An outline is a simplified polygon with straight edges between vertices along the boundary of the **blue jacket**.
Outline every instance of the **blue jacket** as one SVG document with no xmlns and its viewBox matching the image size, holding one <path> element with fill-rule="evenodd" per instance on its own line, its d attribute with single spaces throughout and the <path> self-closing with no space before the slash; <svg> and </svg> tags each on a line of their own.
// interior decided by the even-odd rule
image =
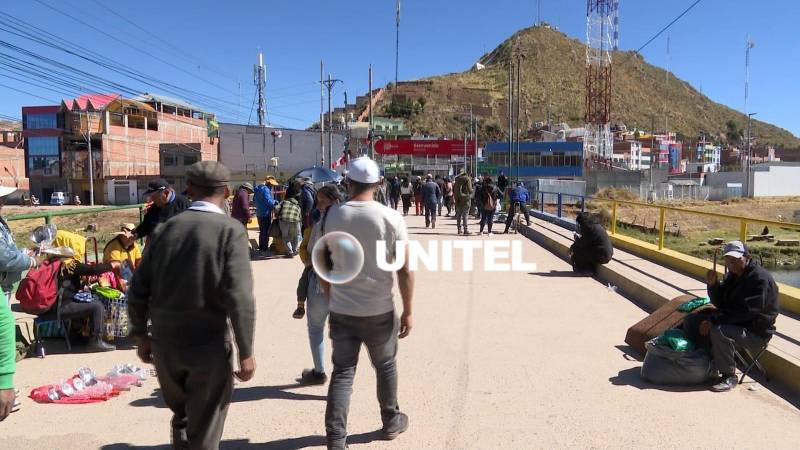
<svg viewBox="0 0 800 450">
<path fill-rule="evenodd" d="M 270 188 L 264 184 L 261 184 L 255 187 L 254 200 L 256 208 L 256 217 L 266 217 L 270 216 L 276 203 Z"/>
<path fill-rule="evenodd" d="M 10 286 L 15 282 L 20 280 L 22 272 L 29 269 L 31 265 L 31 258 L 25 251 L 18 248 L 15 243 L 10 229 L 4 219 L 0 216 L 0 286 L 4 287 L 4 290 L 10 291 Z"/>
<path fill-rule="evenodd" d="M 523 186 L 517 186 L 512 190 L 511 195 L 511 202 L 517 202 L 526 203 L 530 201 L 530 195 L 528 190 Z"/>
<path fill-rule="evenodd" d="M 438 200 L 442 197 L 442 193 L 439 187 L 434 181 L 429 181 L 422 185 L 422 200 L 425 205 L 429 205 L 438 204 Z"/>
</svg>

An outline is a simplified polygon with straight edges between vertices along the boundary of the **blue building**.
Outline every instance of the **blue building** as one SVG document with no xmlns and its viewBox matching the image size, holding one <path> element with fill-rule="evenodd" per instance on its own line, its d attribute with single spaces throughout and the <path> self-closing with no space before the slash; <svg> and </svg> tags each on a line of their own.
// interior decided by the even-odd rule
<svg viewBox="0 0 800 450">
<path fill-rule="evenodd" d="M 519 177 L 524 178 L 575 178 L 583 176 L 583 142 L 520 142 L 519 147 Z M 517 176 L 517 161 L 516 144 L 512 153 L 511 168 L 508 161 L 509 151 L 509 142 L 488 142 L 484 150 L 484 155 L 487 165 L 496 166 L 499 171 L 503 171 L 507 176 Z"/>
</svg>

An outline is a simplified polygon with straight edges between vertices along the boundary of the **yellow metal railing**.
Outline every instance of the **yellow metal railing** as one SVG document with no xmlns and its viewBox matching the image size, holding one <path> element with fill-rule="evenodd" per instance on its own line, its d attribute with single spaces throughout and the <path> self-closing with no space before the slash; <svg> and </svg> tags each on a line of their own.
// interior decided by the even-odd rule
<svg viewBox="0 0 800 450">
<path fill-rule="evenodd" d="M 665 235 L 666 212 L 671 211 L 729 220 L 739 221 L 740 225 L 739 234 L 740 240 L 744 243 L 747 239 L 748 224 L 752 223 L 770 225 L 800 231 L 800 224 L 789 222 L 784 222 L 718 213 L 704 211 L 700 211 L 677 207 L 640 202 L 593 198 L 594 201 L 608 202 L 612 203 L 611 224 L 610 230 L 612 235 L 616 234 L 616 230 L 618 205 L 627 205 L 650 208 L 655 208 L 659 210 L 658 246 L 659 250 L 664 249 Z"/>
</svg>

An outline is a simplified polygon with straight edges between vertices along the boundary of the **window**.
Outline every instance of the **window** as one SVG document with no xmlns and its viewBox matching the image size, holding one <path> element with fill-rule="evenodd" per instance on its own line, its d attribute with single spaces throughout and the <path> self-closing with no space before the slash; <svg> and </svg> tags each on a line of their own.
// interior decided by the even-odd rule
<svg viewBox="0 0 800 450">
<path fill-rule="evenodd" d="M 35 114 L 27 114 L 25 122 L 26 129 L 40 129 L 57 128 L 57 118 L 55 113 L 39 113 Z"/>
<path fill-rule="evenodd" d="M 199 161 L 199 157 L 196 155 L 189 155 L 187 154 L 183 156 L 183 162 L 184 166 L 189 166 Z"/>
<path fill-rule="evenodd" d="M 168 167 L 171 166 L 177 166 L 178 164 L 177 160 L 177 156 L 173 154 L 164 154 L 163 160 L 164 166 Z"/>
<path fill-rule="evenodd" d="M 58 156 L 59 152 L 59 138 L 55 136 L 51 137 L 29 137 L 27 140 L 29 155 L 43 155 Z"/>
<path fill-rule="evenodd" d="M 29 172 L 30 176 L 59 176 L 59 156 L 30 156 L 28 162 Z"/>
</svg>

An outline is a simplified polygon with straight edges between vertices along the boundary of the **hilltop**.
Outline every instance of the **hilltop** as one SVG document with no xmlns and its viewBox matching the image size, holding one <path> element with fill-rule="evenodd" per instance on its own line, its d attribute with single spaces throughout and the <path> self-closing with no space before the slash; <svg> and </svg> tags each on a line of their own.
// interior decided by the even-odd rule
<svg viewBox="0 0 800 450">
<path fill-rule="evenodd" d="M 479 139 L 504 139 L 507 126 L 507 98 L 508 64 L 518 51 L 523 54 L 522 110 L 521 119 L 523 130 L 529 130 L 535 122 L 546 121 L 548 109 L 553 123 L 566 122 L 575 127 L 582 126 L 584 111 L 585 48 L 583 43 L 549 27 L 533 27 L 521 30 L 478 60 L 485 68 L 403 82 L 387 87 L 387 94 L 394 92 L 395 103 L 391 103 L 392 95 L 385 95 L 376 105 L 375 114 L 406 118 L 410 129 L 416 134 L 462 137 L 466 131 L 470 104 L 479 119 Z M 668 111 L 667 123 L 670 130 L 693 140 L 701 130 L 724 141 L 727 121 L 733 121 L 740 131 L 746 127 L 747 117 L 729 107 L 712 101 L 688 83 L 661 68 L 649 64 L 637 53 L 629 51 L 612 53 L 612 74 L 614 89 L 612 97 L 612 122 L 625 124 L 630 129 L 650 130 L 653 119 L 656 131 L 664 130 L 664 103 L 666 98 Z M 759 144 L 770 144 L 780 147 L 799 147 L 800 139 L 785 129 L 753 119 L 752 127 Z"/>
</svg>

